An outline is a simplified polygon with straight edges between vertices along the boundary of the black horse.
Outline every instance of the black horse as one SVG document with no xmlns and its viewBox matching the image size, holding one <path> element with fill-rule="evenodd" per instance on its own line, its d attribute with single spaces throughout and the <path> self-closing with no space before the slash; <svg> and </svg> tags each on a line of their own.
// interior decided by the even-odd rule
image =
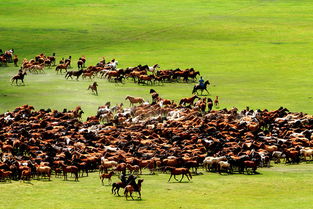
<svg viewBox="0 0 313 209">
<path fill-rule="evenodd" d="M 28 74 L 26 72 L 22 72 L 20 73 L 19 74 L 12 77 L 11 80 L 11 86 L 15 80 L 16 81 L 16 85 L 17 85 L 17 81 L 20 80 L 21 80 L 24 85 L 24 81 L 22 80 L 24 80 L 24 76 Z"/>
<path fill-rule="evenodd" d="M 82 76 L 83 70 L 82 69 L 78 71 L 68 71 L 65 76 L 66 80 L 67 79 L 70 77 L 72 79 L 73 79 L 72 76 L 76 76 L 77 78 L 76 79 L 77 81 L 80 76 L 81 74 Z"/>
<path fill-rule="evenodd" d="M 198 90 L 202 91 L 201 92 L 201 94 L 202 96 L 202 92 L 205 90 L 209 95 L 208 89 L 207 91 L 207 86 L 211 84 L 210 83 L 208 79 L 207 81 L 204 82 L 203 86 L 200 86 L 200 84 L 195 85 L 193 89 L 192 94 L 196 93 L 198 96 Z"/>
</svg>

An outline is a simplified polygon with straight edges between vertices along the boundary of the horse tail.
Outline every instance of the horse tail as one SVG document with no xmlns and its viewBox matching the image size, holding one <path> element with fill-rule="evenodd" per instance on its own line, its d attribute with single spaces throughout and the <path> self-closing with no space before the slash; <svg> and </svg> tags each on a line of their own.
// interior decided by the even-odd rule
<svg viewBox="0 0 313 209">
<path fill-rule="evenodd" d="M 113 183 L 112 186 L 112 190 L 111 188 L 112 195 L 116 186 L 116 183 Z"/>
</svg>

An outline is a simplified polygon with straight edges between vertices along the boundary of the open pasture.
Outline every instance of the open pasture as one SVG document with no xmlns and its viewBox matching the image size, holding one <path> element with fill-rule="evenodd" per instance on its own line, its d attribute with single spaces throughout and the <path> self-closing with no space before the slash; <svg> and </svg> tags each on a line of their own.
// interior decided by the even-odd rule
<svg viewBox="0 0 313 209">
<path fill-rule="evenodd" d="M 168 183 L 169 174 L 147 175 L 140 175 L 146 180 L 143 184 L 142 201 L 125 201 L 125 197 L 112 196 L 111 191 L 111 186 L 107 186 L 107 181 L 103 187 L 97 173 L 93 173 L 88 177 L 80 178 L 79 182 L 70 181 L 64 182 L 62 178 L 54 178 L 49 182 L 43 180 L 39 181 L 33 180 L 29 183 L 25 183 L 12 181 L 12 183 L 0 184 L 1 190 L 6 192 L 2 192 L 0 207 L 5 209 L 14 208 L 92 208 L 160 208 L 168 208 L 170 209 L 185 208 L 274 208 L 290 209 L 297 208 L 311 208 L 312 202 L 312 184 L 313 172 L 311 164 L 301 164 L 299 165 L 280 165 L 267 169 L 264 168 L 259 170 L 261 174 L 257 175 L 221 175 L 213 173 L 207 173 L 203 170 L 204 175 L 194 176 L 192 181 L 188 183 L 186 180 L 181 183 Z M 112 177 L 113 182 L 118 181 L 117 175 Z M 150 171 L 144 171 L 145 174 Z"/>
<path fill-rule="evenodd" d="M 312 47 L 312 22 L 310 1 L 253 1 L 247 0 L 225 1 L 157 1 L 153 0 L 143 1 L 65 1 L 31 1 L 17 0 L 0 3 L 0 12 L 1 20 L 0 41 L 2 50 L 13 48 L 21 60 L 25 57 L 29 59 L 40 53 L 50 55 L 55 51 L 58 60 L 71 55 L 75 64 L 80 56 L 85 55 L 87 59 L 86 65 L 94 65 L 104 56 L 108 59 L 117 58 L 121 68 L 143 64 L 151 65 L 158 63 L 163 70 L 179 67 L 183 69 L 193 67 L 201 72 L 204 78 L 211 81 L 210 91 L 212 96 L 219 95 L 222 107 L 243 107 L 276 109 L 282 105 L 293 111 L 312 113 L 311 57 Z M 72 108 L 76 105 L 81 105 L 87 115 L 93 114 L 96 106 L 108 101 L 119 104 L 127 94 L 146 97 L 149 88 L 130 84 L 119 86 L 104 81 L 99 83 L 99 97 L 95 97 L 85 90 L 91 83 L 68 81 L 51 73 L 43 75 L 27 75 L 25 87 L 10 87 L 9 78 L 16 73 L 17 69 L 0 67 L 0 113 L 26 103 L 31 104 L 37 107 Z M 167 85 L 154 87 L 165 98 L 177 100 L 191 94 L 193 84 L 165 84 Z"/>
<path fill-rule="evenodd" d="M 86 66 L 94 65 L 104 56 L 108 60 L 115 58 L 119 61 L 120 68 L 146 64 L 151 65 L 158 63 L 162 69 L 188 68 L 192 67 L 200 71 L 202 76 L 211 82 L 209 89 L 211 98 L 220 96 L 220 108 L 237 106 L 239 110 L 246 107 L 273 110 L 283 106 L 294 112 L 304 112 L 312 114 L 312 55 L 313 47 L 312 43 L 313 31 L 312 2 L 308 0 L 299 1 L 233 0 L 202 1 L 183 0 L 161 1 L 154 0 L 138 1 L 71 0 L 65 1 L 58 0 L 36 1 L 14 0 L 0 2 L 0 48 L 4 50 L 14 48 L 21 62 L 24 57 L 29 59 L 40 53 L 51 55 L 56 52 L 57 62 L 63 57 L 73 56 L 73 70 L 77 70 L 76 62 L 83 54 L 87 59 Z M 143 175 L 142 201 L 126 201 L 110 194 L 110 187 L 102 185 L 96 172 L 76 182 L 53 177 L 51 182 L 33 180 L 29 183 L 16 182 L 8 183 L 1 183 L 0 208 L 312 208 L 312 164 L 289 165 L 280 165 L 267 169 L 259 169 L 260 175 L 221 175 L 203 172 L 204 175 L 194 176 L 190 183 L 167 183 L 170 174 Z M 127 80 L 125 84 L 116 84 L 105 80 L 97 79 L 99 97 L 86 90 L 93 81 L 85 80 L 65 80 L 64 75 L 57 75 L 53 68 L 47 69 L 41 74 L 28 74 L 25 78 L 25 86 L 11 85 L 10 78 L 17 73 L 18 68 L 9 63 L 9 67 L 0 67 L 0 113 L 25 104 L 34 105 L 36 109 L 47 108 L 62 110 L 64 108 L 72 109 L 80 104 L 84 112 L 83 119 L 96 113 L 97 107 L 108 101 L 115 105 L 122 102 L 127 106 L 126 95 L 139 96 L 151 101 L 149 91 L 152 87 L 164 98 L 177 101 L 184 97 L 190 97 L 194 83 L 167 83 L 153 86 L 136 84 Z M 118 179 L 114 175 L 113 182 Z"/>
</svg>

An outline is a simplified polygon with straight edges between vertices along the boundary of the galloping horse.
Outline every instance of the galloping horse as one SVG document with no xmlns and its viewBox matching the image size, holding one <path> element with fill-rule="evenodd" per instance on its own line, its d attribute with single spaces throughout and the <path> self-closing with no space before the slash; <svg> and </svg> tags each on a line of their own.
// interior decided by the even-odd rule
<svg viewBox="0 0 313 209">
<path fill-rule="evenodd" d="M 98 95 L 97 88 L 98 85 L 97 82 L 94 82 L 91 86 L 90 84 L 87 90 L 91 89 L 93 93 L 94 91 L 96 95 Z"/>
<path fill-rule="evenodd" d="M 191 180 L 192 178 L 191 174 L 188 168 L 181 168 L 169 167 L 166 169 L 170 170 L 171 174 L 171 175 L 168 181 L 168 183 L 173 175 L 174 175 L 175 180 L 178 181 L 176 178 L 176 175 L 182 175 L 182 179 L 181 177 L 180 182 L 181 182 L 185 175 L 190 182 L 190 178 Z M 189 178 L 188 176 L 189 174 Z"/>
<path fill-rule="evenodd" d="M 185 104 L 193 105 L 195 99 L 200 97 L 196 96 L 195 94 L 194 96 L 189 98 L 185 98 L 181 99 L 179 105 L 187 105 Z"/>
<path fill-rule="evenodd" d="M 201 96 L 204 90 L 209 94 L 208 89 L 207 91 L 207 86 L 211 84 L 210 83 L 208 79 L 207 81 L 204 82 L 203 86 L 200 86 L 200 84 L 195 85 L 193 89 L 192 94 L 196 93 L 198 96 L 198 90 L 202 91 L 201 92 Z"/>
<path fill-rule="evenodd" d="M 17 85 L 17 81 L 20 80 L 21 80 L 24 85 L 23 79 L 24 81 L 24 76 L 27 75 L 26 70 L 25 72 L 19 73 L 19 74 L 12 77 L 11 80 L 11 86 L 13 84 L 14 80 L 16 81 L 16 85 Z"/>
<path fill-rule="evenodd" d="M 72 76 L 76 76 L 77 78 L 76 79 L 77 81 L 81 74 L 82 75 L 83 74 L 83 70 L 82 69 L 78 71 L 68 71 L 65 76 L 65 77 L 67 80 L 70 76 L 72 80 L 73 79 Z"/>
<path fill-rule="evenodd" d="M 145 66 L 145 69 L 149 70 L 148 71 L 153 73 L 154 74 L 155 74 L 155 70 L 158 68 L 159 68 L 161 67 L 157 64 L 153 65 L 152 67 L 147 65 L 143 66 L 144 68 Z"/>
<path fill-rule="evenodd" d="M 114 59 L 108 64 L 106 65 L 112 68 L 111 69 L 115 70 L 118 64 L 118 61 Z"/>
<path fill-rule="evenodd" d="M 144 99 L 140 97 L 136 97 L 128 96 L 124 99 L 127 100 L 127 98 L 130 102 L 131 107 L 132 105 L 137 103 L 142 104 L 144 101 Z"/>
<path fill-rule="evenodd" d="M 62 73 L 62 69 L 64 69 L 67 73 L 67 69 L 70 64 L 70 62 L 65 62 L 65 64 L 60 64 L 56 67 L 55 71 L 56 70 L 58 74 L 59 70 L 61 74 Z"/>
<path fill-rule="evenodd" d="M 138 198 L 142 199 L 141 198 L 141 192 L 140 194 L 142 182 L 144 181 L 143 179 L 139 179 L 138 182 L 136 191 L 135 188 L 131 185 L 127 185 L 125 188 L 124 194 L 127 201 L 128 196 L 128 192 L 130 196 L 134 201 L 134 199 L 132 195 L 133 192 L 138 192 L 139 196 Z"/>
</svg>

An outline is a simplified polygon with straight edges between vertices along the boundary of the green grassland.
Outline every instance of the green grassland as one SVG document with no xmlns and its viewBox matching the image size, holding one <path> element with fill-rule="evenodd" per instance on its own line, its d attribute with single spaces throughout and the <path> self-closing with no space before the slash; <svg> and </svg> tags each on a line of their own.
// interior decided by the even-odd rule
<svg viewBox="0 0 313 209">
<path fill-rule="evenodd" d="M 172 180 L 168 183 L 169 174 L 145 175 L 139 177 L 144 179 L 142 190 L 142 201 L 126 201 L 124 197 L 118 197 L 111 194 L 111 188 L 106 181 L 104 186 L 102 186 L 97 173 L 93 173 L 88 177 L 80 178 L 79 182 L 69 181 L 64 182 L 62 178 L 54 178 L 49 182 L 46 180 L 32 180 L 30 183 L 24 182 L 1 183 L 0 208 L 10 209 L 11 208 L 27 209 L 36 208 L 94 208 L 127 208 L 132 209 L 143 208 L 152 209 L 165 208 L 169 209 L 210 208 L 277 208 L 287 209 L 302 208 L 312 208 L 312 187 L 313 169 L 311 164 L 303 164 L 290 166 L 282 165 L 277 166 L 267 169 L 260 169 L 260 174 L 256 175 L 221 175 L 214 173 L 207 173 L 203 170 L 204 175 L 194 176 L 191 182 L 185 181 L 179 183 Z M 113 176 L 113 182 L 118 181 L 117 176 Z"/>
<path fill-rule="evenodd" d="M 93 65 L 104 56 L 108 59 L 116 58 L 121 68 L 143 64 L 151 65 L 158 63 L 162 69 L 193 67 L 211 82 L 210 91 L 212 97 L 219 95 L 221 108 L 226 107 L 274 109 L 284 106 L 293 111 L 313 113 L 312 105 L 313 99 L 312 93 L 313 9 L 312 1 L 306 0 L 175 0 L 168 1 L 156 0 L 96 0 L 27 0 L 0 1 L 0 49 L 14 48 L 21 61 L 25 57 L 29 59 L 40 53 L 51 54 L 56 51 L 57 60 L 70 55 L 73 57 L 73 70 L 77 69 L 75 64 L 78 58 L 84 54 L 87 58 L 87 65 Z M 260 175 L 239 175 L 221 176 L 217 174 L 196 175 L 190 183 L 167 183 L 168 175 L 164 174 L 153 176 L 144 175 L 143 194 L 143 201 L 126 201 L 110 194 L 110 187 L 101 185 L 96 172 L 87 178 L 82 178 L 79 183 L 53 178 L 51 182 L 44 181 L 0 183 L 0 208 L 154 208 L 312 208 L 312 187 L 313 167 L 309 164 L 291 166 L 280 166 L 268 169 L 262 169 Z M 124 85 L 111 83 L 106 80 L 97 79 L 99 86 L 99 97 L 86 90 L 91 81 L 66 80 L 63 75 L 56 75 L 53 69 L 47 69 L 45 74 L 28 74 L 25 79 L 25 86 L 10 86 L 10 78 L 19 70 L 10 63 L 9 67 L 0 67 L 0 113 L 24 104 L 30 104 L 36 108 L 71 109 L 80 104 L 85 112 L 85 116 L 94 115 L 98 106 L 110 100 L 113 105 L 124 101 L 126 95 L 141 96 L 150 101 L 149 90 L 151 86 L 138 85 L 128 81 Z M 166 83 L 152 87 L 163 97 L 177 101 L 181 98 L 191 96 L 191 90 L 194 83 Z"/>
<path fill-rule="evenodd" d="M 87 65 L 93 65 L 104 55 L 107 59 L 116 58 L 122 68 L 134 65 L 159 63 L 162 69 L 193 67 L 201 72 L 204 78 L 211 80 L 210 92 L 212 97 L 219 94 L 221 107 L 244 107 L 276 109 L 283 105 L 291 110 L 312 113 L 312 49 L 313 25 L 312 6 L 310 1 L 295 1 L 236 0 L 232 1 L 220 0 L 216 1 L 202 0 L 158 1 L 154 0 L 138 1 L 103 1 L 81 0 L 63 1 L 58 0 L 44 1 L 36 1 L 14 0 L 9 2 L 0 1 L 0 41 L 2 49 L 14 48 L 16 53 L 21 58 L 30 58 L 42 52 L 50 55 L 56 51 L 58 60 L 69 55 L 73 55 L 74 71 L 76 67 L 76 61 L 82 55 L 87 56 Z M 97 98 L 86 90 L 91 81 L 66 81 L 61 75 L 56 75 L 53 69 L 47 71 L 46 75 L 27 75 L 24 87 L 10 86 L 9 78 L 16 73 L 17 68 L 9 67 L 0 67 L 0 113 L 26 103 L 39 108 L 72 108 L 77 105 L 81 105 L 87 115 L 94 114 L 98 105 L 110 100 L 113 104 L 123 102 L 126 95 L 141 96 L 150 100 L 148 91 L 151 87 L 128 83 L 124 85 L 116 85 L 103 80 L 99 82 L 100 94 Z M 184 84 L 171 83 L 153 87 L 165 98 L 177 100 L 183 97 L 191 96 L 191 89 L 194 83 Z"/>
</svg>

